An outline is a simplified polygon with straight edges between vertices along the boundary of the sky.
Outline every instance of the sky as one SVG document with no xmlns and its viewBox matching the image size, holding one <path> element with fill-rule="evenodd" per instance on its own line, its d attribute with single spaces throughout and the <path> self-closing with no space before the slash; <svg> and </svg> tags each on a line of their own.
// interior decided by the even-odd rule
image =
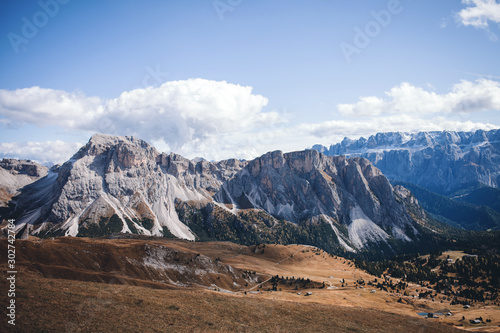
<svg viewBox="0 0 500 333">
<path fill-rule="evenodd" d="M 445 130 L 468 131 L 500 129 L 500 0 L 217 0 L 100 0 L 3 0 L 0 6 L 0 157 L 32 159 L 42 163 L 61 163 L 68 159 L 96 133 L 134 136 L 145 140 L 162 152 L 175 152 L 188 158 L 203 157 L 209 160 L 232 158 L 251 159 L 273 150 L 302 150 L 316 144 L 335 144 L 345 138 L 368 137 L 379 132 L 402 131 L 407 132 Z"/>
</svg>

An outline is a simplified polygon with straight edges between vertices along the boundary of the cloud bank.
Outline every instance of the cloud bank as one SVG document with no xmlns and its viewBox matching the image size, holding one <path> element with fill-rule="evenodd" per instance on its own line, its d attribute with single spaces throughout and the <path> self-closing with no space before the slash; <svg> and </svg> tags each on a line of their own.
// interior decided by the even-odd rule
<svg viewBox="0 0 500 333">
<path fill-rule="evenodd" d="M 28 124 L 44 127 L 59 127 L 71 132 L 82 133 L 89 136 L 95 132 L 116 135 L 132 135 L 147 140 L 160 151 L 168 152 L 172 151 L 189 158 L 198 156 L 213 160 L 232 158 L 252 159 L 266 152 L 279 149 L 285 151 L 300 150 L 318 143 L 327 145 L 341 141 L 345 137 L 357 138 L 374 134 L 378 132 L 401 131 L 405 132 L 450 130 L 461 131 L 486 130 L 498 128 L 499 124 L 474 121 L 478 112 L 500 112 L 500 83 L 492 80 L 462 81 L 456 84 L 446 93 L 437 93 L 428 88 L 417 87 L 409 83 L 403 83 L 388 90 L 384 96 L 365 96 L 351 103 L 338 104 L 328 119 L 313 119 L 306 123 L 297 123 L 292 115 L 264 110 L 268 102 L 266 97 L 252 93 L 252 88 L 229 83 L 199 79 L 190 80 L 167 82 L 156 88 L 151 87 L 124 92 L 116 98 L 103 100 L 97 97 L 88 97 L 81 93 L 74 93 L 37 87 L 15 90 L 0 90 L 0 126 L 21 126 Z M 0 143 L 0 157 L 13 157 L 33 159 L 42 163 L 66 161 L 84 143 L 68 143 L 61 140 L 48 142 Z"/>
<path fill-rule="evenodd" d="M 0 119 L 0 123 L 10 126 L 21 126 L 25 124 L 33 124 L 37 126 L 59 126 L 68 131 L 83 131 L 91 134 L 95 132 L 116 135 L 132 135 L 155 143 L 165 149 L 188 154 L 198 151 L 220 156 L 217 145 L 235 145 L 234 139 L 227 141 L 234 134 L 248 134 L 274 123 L 282 122 L 277 112 L 264 112 L 262 108 L 268 104 L 267 98 L 252 93 L 252 88 L 229 83 L 199 79 L 166 82 L 158 88 L 151 87 L 124 92 L 118 98 L 103 100 L 96 97 L 88 97 L 81 93 L 69 93 L 64 91 L 34 87 L 12 91 L 0 89 Z"/>
<path fill-rule="evenodd" d="M 398 86 L 394 87 L 385 93 L 387 97 L 383 98 L 374 96 L 362 97 L 358 102 L 350 104 L 339 104 L 337 107 L 341 114 L 351 116 L 376 116 L 384 114 L 420 114 L 420 115 L 441 113 L 445 114 L 456 113 L 464 113 L 495 110 L 500 110 L 500 83 L 495 81 L 481 79 L 474 82 L 464 81 L 454 85 L 451 91 L 445 94 L 438 94 L 420 87 L 413 86 L 409 83 L 403 83 Z"/>
<path fill-rule="evenodd" d="M 70 143 L 59 140 L 54 141 L 38 142 L 26 142 L 18 143 L 20 142 L 0 143 L 0 158 L 12 158 L 34 160 L 40 163 L 47 165 L 62 163 L 69 159 L 84 143 Z"/>
</svg>

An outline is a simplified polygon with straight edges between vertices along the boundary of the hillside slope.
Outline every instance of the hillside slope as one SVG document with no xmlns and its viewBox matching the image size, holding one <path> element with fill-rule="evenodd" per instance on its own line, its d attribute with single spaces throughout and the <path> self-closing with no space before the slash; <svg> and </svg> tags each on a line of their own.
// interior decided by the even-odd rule
<svg viewBox="0 0 500 333">
<path fill-rule="evenodd" d="M 26 160 L 4 159 L 0 161 L 0 209 L 7 206 L 8 202 L 16 195 L 20 193 L 20 189 L 29 184 L 45 176 L 49 169 L 32 161 Z"/>
<path fill-rule="evenodd" d="M 393 181 L 393 185 L 401 185 L 410 190 L 418 200 L 421 206 L 429 213 L 439 220 L 453 226 L 470 230 L 500 230 L 500 213 L 487 206 L 478 206 L 466 202 L 450 199 L 444 196 L 434 193 L 414 184 L 403 182 Z"/>
<path fill-rule="evenodd" d="M 465 195 L 458 196 L 454 197 L 455 200 L 465 202 L 476 205 L 484 206 L 488 206 L 500 214 L 500 189 L 496 188 L 488 187 L 481 187 Z"/>
</svg>

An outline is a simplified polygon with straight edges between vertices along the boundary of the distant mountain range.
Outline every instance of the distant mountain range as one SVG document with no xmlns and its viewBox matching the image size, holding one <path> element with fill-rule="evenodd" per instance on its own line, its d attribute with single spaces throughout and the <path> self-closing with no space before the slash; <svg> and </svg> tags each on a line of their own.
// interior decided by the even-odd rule
<svg viewBox="0 0 500 333">
<path fill-rule="evenodd" d="M 421 242 L 429 231 L 425 214 L 409 191 L 400 186 L 393 187 L 384 175 L 365 158 L 330 157 L 312 150 L 284 154 L 280 151 L 271 152 L 251 161 L 228 160 L 217 162 L 201 160 L 191 161 L 178 155 L 161 153 L 144 141 L 136 138 L 95 135 L 72 158 L 62 165 L 51 168 L 46 175 L 18 190 L 20 193 L 9 202 L 9 210 L 2 213 L 3 218 L 15 218 L 18 234 L 43 236 L 99 236 L 115 233 L 130 233 L 199 240 L 228 240 L 246 244 L 255 244 L 267 242 L 287 244 L 296 243 L 316 245 L 328 250 L 359 251 L 375 247 L 389 249 Z"/>
<path fill-rule="evenodd" d="M 474 132 L 455 132 L 451 131 L 408 133 L 397 132 L 381 133 L 371 136 L 367 139 L 363 138 L 353 140 L 346 138 L 340 143 L 332 145 L 328 148 L 321 145 L 314 145 L 313 149 L 329 156 L 344 155 L 350 157 L 357 156 L 367 158 L 390 179 L 412 183 L 439 194 L 451 196 L 467 193 L 484 186 L 496 188 L 500 187 L 500 130 L 494 130 L 488 131 L 478 130 Z"/>
</svg>

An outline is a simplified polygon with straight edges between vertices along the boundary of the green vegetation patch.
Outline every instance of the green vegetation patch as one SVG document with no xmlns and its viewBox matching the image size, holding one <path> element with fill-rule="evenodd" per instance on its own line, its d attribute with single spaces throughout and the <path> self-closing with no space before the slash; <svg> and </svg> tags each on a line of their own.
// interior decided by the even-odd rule
<svg viewBox="0 0 500 333">
<path fill-rule="evenodd" d="M 93 238 L 120 232 L 123 228 L 123 223 L 119 216 L 114 214 L 109 218 L 101 217 L 98 224 L 90 223 L 85 226 L 82 224 L 79 228 L 78 237 L 89 237 Z"/>
</svg>

